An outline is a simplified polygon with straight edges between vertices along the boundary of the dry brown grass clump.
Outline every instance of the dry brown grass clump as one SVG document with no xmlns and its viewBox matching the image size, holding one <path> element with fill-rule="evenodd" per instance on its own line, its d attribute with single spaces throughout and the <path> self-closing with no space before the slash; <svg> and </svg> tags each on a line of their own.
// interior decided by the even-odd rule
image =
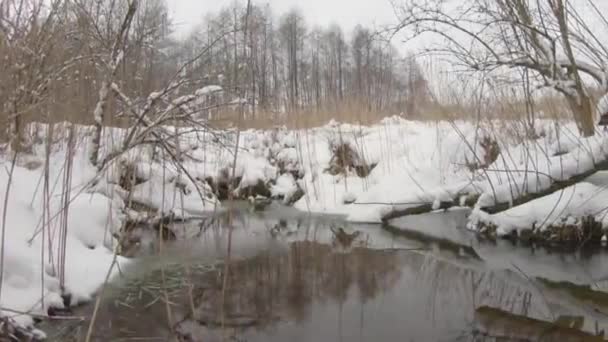
<svg viewBox="0 0 608 342">
<path fill-rule="evenodd" d="M 358 176 L 363 178 L 368 176 L 377 164 L 369 164 L 362 158 L 361 158 L 356 150 L 352 148 L 350 144 L 345 142 L 334 144 L 329 144 L 332 151 L 332 157 L 328 167 L 325 171 L 335 176 L 340 174 L 347 175 L 350 173 L 355 172 Z"/>
</svg>

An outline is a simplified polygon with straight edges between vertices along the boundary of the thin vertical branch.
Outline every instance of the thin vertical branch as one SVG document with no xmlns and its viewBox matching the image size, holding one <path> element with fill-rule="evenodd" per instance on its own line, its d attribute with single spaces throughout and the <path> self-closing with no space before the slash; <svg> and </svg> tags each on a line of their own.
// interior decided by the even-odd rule
<svg viewBox="0 0 608 342">
<path fill-rule="evenodd" d="M 4 267 L 6 248 L 6 225 L 8 212 L 9 196 L 11 188 L 13 181 L 13 176 L 17 158 L 18 151 L 13 151 L 13 157 L 11 161 L 10 171 L 8 173 L 6 191 L 4 195 L 4 201 L 2 217 L 1 245 L 0 260 L 0 301 L 2 297 L 2 289 L 4 277 Z"/>
</svg>

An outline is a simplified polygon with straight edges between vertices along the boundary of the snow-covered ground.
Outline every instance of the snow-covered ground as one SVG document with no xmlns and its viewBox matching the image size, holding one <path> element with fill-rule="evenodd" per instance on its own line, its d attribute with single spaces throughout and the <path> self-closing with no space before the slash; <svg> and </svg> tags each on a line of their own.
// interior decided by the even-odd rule
<svg viewBox="0 0 608 342">
<path fill-rule="evenodd" d="M 2 315 L 10 318 L 20 325 L 31 327 L 32 317 L 18 314 L 26 312 L 44 315 L 50 306 L 63 308 L 62 292 L 71 294 L 71 305 L 88 300 L 103 282 L 114 259 L 112 233 L 120 227 L 122 202 L 118 197 L 110 197 L 97 193 L 91 193 L 86 185 L 93 179 L 95 172 L 78 149 L 71 175 L 71 183 L 66 183 L 65 150 L 54 153 L 49 161 L 49 194 L 45 197 L 43 165 L 33 170 L 17 165 L 11 173 L 11 163 L 3 158 L 0 179 L 1 203 L 4 215 L 2 226 L 3 268 L 0 303 L 2 307 Z M 19 160 L 20 165 L 38 165 L 40 159 L 32 156 L 31 160 Z M 61 259 L 65 260 L 63 292 L 61 288 Z M 68 213 L 60 210 L 64 206 L 63 196 L 70 200 Z M 62 235 L 62 221 L 67 228 L 67 232 Z M 123 258 L 117 257 L 118 265 L 127 261 Z M 63 242 L 65 249 L 65 256 L 61 252 Z"/>
<path fill-rule="evenodd" d="M 243 131 L 239 135 L 239 146 L 235 148 L 236 132 L 211 132 L 187 133 L 180 139 L 180 148 L 186 157 L 180 167 L 167 160 L 162 151 L 139 147 L 119 157 L 112 166 L 100 173 L 89 162 L 89 128 L 78 126 L 73 158 L 68 158 L 65 125 L 57 125 L 55 143 L 49 159 L 48 196 L 45 196 L 44 177 L 45 148 L 42 143 L 36 145 L 33 156 L 21 156 L 12 173 L 9 155 L 0 159 L 5 172 L 0 173 L 1 205 L 6 208 L 2 289 L 0 299 L 4 314 L 24 326 L 31 326 L 32 318 L 14 312 L 30 312 L 44 314 L 49 306 L 63 306 L 61 293 L 71 293 L 72 304 L 88 299 L 103 282 L 113 258 L 115 241 L 111 235 L 118 231 L 126 214 L 125 201 L 130 200 L 179 216 L 200 215 L 222 209 L 213 187 L 237 177 L 236 195 L 242 194 L 262 183 L 271 195 L 289 202 L 297 192 L 305 194 L 293 204 L 296 209 L 318 213 L 343 215 L 351 222 L 380 223 L 383 216 L 390 211 L 428 203 L 456 200 L 464 196 L 479 196 L 475 219 L 490 220 L 504 232 L 581 215 L 595 215 L 605 222 L 603 205 L 608 199 L 601 186 L 584 183 L 555 194 L 496 215 L 483 215 L 478 209 L 499 202 L 510 202 L 521 195 L 545 190 L 553 180 L 562 180 L 591 169 L 608 156 L 608 140 L 600 133 L 593 137 L 581 139 L 574 123 L 537 122 L 535 138 L 522 137 L 526 125 L 520 122 L 419 122 L 392 116 L 373 126 L 363 126 L 331 122 L 322 127 L 303 130 L 272 129 Z M 344 173 L 328 172 L 335 163 L 334 151 L 346 144 L 355 152 L 357 166 L 365 165 L 369 175 L 363 175 L 355 169 L 345 169 Z M 115 151 L 124 135 L 122 129 L 106 129 L 102 155 Z M 137 181 L 130 194 L 118 184 L 127 165 L 132 168 Z M 61 227 L 67 227 L 65 238 L 65 290 L 60 289 Z M 68 197 L 69 210 L 62 210 Z M 118 256 L 118 263 L 129 262 Z M 41 137 L 45 136 L 43 128 L 38 130 Z M 67 159 L 71 159 L 72 167 L 67 167 Z M 486 165 L 482 170 L 474 166 Z"/>
<path fill-rule="evenodd" d="M 508 235 L 515 231 L 534 228 L 542 231 L 553 225 L 577 225 L 581 219 L 591 216 L 602 223 L 603 227 L 608 227 L 608 193 L 605 186 L 597 186 L 590 183 L 582 182 L 541 198 L 493 215 L 489 215 L 475 210 L 471 216 L 469 224 L 472 228 L 479 222 L 496 225 L 496 235 L 503 236 Z"/>
</svg>

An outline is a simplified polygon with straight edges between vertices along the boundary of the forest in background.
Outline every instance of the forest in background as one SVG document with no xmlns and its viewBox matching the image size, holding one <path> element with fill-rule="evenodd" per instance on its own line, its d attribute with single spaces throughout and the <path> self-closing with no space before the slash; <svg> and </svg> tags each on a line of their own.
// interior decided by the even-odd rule
<svg viewBox="0 0 608 342">
<path fill-rule="evenodd" d="M 224 91 L 208 95 L 207 107 L 197 110 L 197 119 L 209 119 L 220 125 L 236 125 L 240 116 L 244 126 L 257 124 L 268 127 L 277 123 L 304 122 L 318 119 L 320 125 L 332 118 L 367 121 L 403 112 L 411 116 L 419 116 L 424 105 L 431 101 L 424 72 L 413 56 L 404 56 L 376 30 L 361 26 L 346 34 L 337 24 L 327 27 L 309 27 L 303 15 L 295 9 L 282 15 L 275 15 L 270 5 L 258 5 L 253 2 L 237 3 L 218 12 L 201 17 L 201 22 L 186 39 L 176 39 L 172 33 L 172 23 L 165 0 L 143 0 L 134 14 L 130 29 L 126 32 L 122 62 L 115 70 L 115 82 L 129 98 L 142 100 L 162 88 L 179 74 L 188 81 L 180 83 L 179 93 L 185 94 L 206 86 L 218 85 Z M 108 74 L 112 47 L 128 8 L 128 2 L 112 0 L 42 1 L 6 0 L 0 4 L 0 51 L 4 61 L 0 66 L 0 101 L 3 105 L 1 117 L 4 139 L 18 132 L 30 121 L 54 122 L 67 121 L 83 124 L 92 124 L 102 82 Z M 104 125 L 123 126 L 129 123 L 121 113 L 111 93 L 107 100 L 108 112 L 115 113 L 104 117 Z"/>
</svg>

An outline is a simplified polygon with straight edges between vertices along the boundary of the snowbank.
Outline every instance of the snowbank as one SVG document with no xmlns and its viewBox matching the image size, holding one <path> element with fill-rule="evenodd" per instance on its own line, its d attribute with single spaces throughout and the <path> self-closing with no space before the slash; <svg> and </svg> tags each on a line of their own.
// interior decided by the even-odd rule
<svg viewBox="0 0 608 342">
<path fill-rule="evenodd" d="M 608 192 L 606 188 L 587 183 L 579 183 L 563 190 L 494 215 L 485 214 L 478 210 L 474 211 L 470 218 L 469 227 L 473 229 L 492 226 L 495 228 L 497 236 L 505 236 L 517 231 L 519 235 L 524 230 L 534 230 L 541 233 L 553 226 L 576 226 L 581 219 L 587 217 L 593 217 L 605 227 L 608 223 Z"/>
<path fill-rule="evenodd" d="M 290 131 L 284 129 L 250 130 L 241 133 L 242 143 L 236 167 L 236 177 L 242 177 L 245 186 L 260 182 L 268 185 L 273 195 L 288 193 L 299 187 L 305 194 L 294 206 L 300 210 L 318 213 L 345 215 L 351 222 L 380 223 L 383 216 L 389 212 L 423 204 L 457 200 L 464 195 L 479 196 L 478 206 L 482 207 L 511 202 L 522 195 L 544 191 L 556 180 L 563 180 L 592 169 L 608 155 L 608 139 L 603 135 L 581 138 L 574 123 L 536 120 L 536 136 L 527 136 L 522 132 L 530 132 L 525 122 L 512 121 L 475 123 L 462 121 L 423 122 L 406 120 L 400 117 L 390 117 L 373 126 L 364 126 L 331 122 L 322 127 L 304 130 Z M 344 146 L 355 152 L 356 163 L 369 167 L 369 175 L 363 176 L 353 168 L 340 172 L 335 171 L 335 157 L 336 146 Z M 227 158 L 215 158 L 213 166 L 206 162 L 207 176 L 215 177 L 213 169 L 231 169 L 233 154 Z M 283 177 L 284 173 L 291 173 L 295 182 Z"/>
<path fill-rule="evenodd" d="M 159 210 L 164 213 L 172 213 L 179 216 L 186 216 L 189 214 L 201 214 L 214 211 L 220 208 L 220 204 L 210 188 L 203 180 L 196 181 L 196 185 L 187 174 L 178 171 L 166 165 L 147 165 L 147 172 L 138 172 L 144 181 L 140 184 L 135 185 L 132 190 L 131 199 L 138 202 Z M 137 164 L 138 169 L 142 169 L 142 165 L 146 165 L 141 162 Z"/>
<path fill-rule="evenodd" d="M 92 295 L 103 282 L 114 259 L 112 235 L 120 226 L 122 202 L 118 197 L 111 198 L 98 193 L 87 193 L 85 186 L 96 172 L 86 163 L 86 154 L 77 151 L 71 177 L 71 184 L 64 186 L 65 150 L 52 155 L 49 164 L 49 203 L 46 212 L 43 187 L 43 166 L 33 171 L 19 165 L 14 168 L 9 188 L 9 172 L 0 172 L 0 206 L 6 209 L 5 241 L 3 245 L 4 260 L 2 288 L 0 303 L 3 309 L 0 314 L 13 320 L 19 327 L 30 328 L 34 320 L 28 315 L 15 313 L 28 313 L 45 315 L 50 307 L 64 308 L 63 294 L 70 294 L 70 306 L 91 299 Z M 64 289 L 60 288 L 62 227 L 61 222 L 64 218 L 67 228 L 65 235 L 65 248 Z M 62 193 L 69 191 L 70 202 L 66 218 L 62 214 Z M 10 162 L 2 158 L 2 169 L 10 170 Z M 50 218 L 50 223 L 43 226 L 43 217 Z M 117 257 L 118 264 L 126 262 L 123 258 Z M 28 164 L 23 159 L 18 164 Z"/>
<path fill-rule="evenodd" d="M 199 178 L 197 164 L 191 163 L 189 168 L 182 170 L 156 156 L 157 152 L 145 147 L 134 149 L 120 156 L 106 169 L 100 172 L 89 163 L 90 141 L 90 127 L 75 126 L 75 145 L 69 159 L 66 128 L 70 125 L 58 124 L 55 128 L 48 169 L 48 192 L 44 185 L 45 169 L 45 147 L 43 143 L 35 145 L 33 155 L 20 155 L 11 174 L 11 160 L 7 155 L 0 157 L 0 163 L 5 172 L 0 172 L 0 207 L 6 208 L 5 239 L 3 245 L 4 263 L 0 296 L 1 316 L 10 318 L 19 328 L 32 329 L 33 321 L 31 315 L 46 315 L 50 307 L 63 308 L 67 297 L 71 306 L 89 300 L 104 282 L 114 260 L 120 265 L 129 262 L 125 258 L 114 256 L 117 243 L 113 235 L 119 232 L 128 211 L 125 200 L 129 199 L 153 207 L 163 213 L 172 213 L 181 217 L 217 209 L 219 203 L 204 180 Z M 120 146 L 124 130 L 107 128 L 104 133 L 104 143 L 101 158 Z M 31 125 L 32 130 L 39 134 L 38 141 L 43 141 L 48 130 L 45 125 Z M 126 184 L 131 176 L 135 182 L 130 185 Z M 183 148 L 198 147 L 193 143 Z M 113 267 L 114 274 L 120 267 Z M 34 330 L 38 336 L 42 333 Z"/>
</svg>

